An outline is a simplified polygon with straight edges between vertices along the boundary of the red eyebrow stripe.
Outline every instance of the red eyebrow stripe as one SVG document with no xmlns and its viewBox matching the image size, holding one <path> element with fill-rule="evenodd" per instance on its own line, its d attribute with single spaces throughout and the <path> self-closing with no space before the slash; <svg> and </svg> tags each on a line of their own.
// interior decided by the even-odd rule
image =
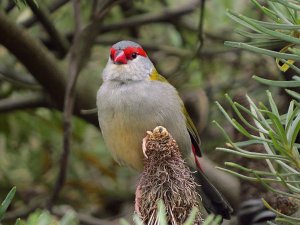
<svg viewBox="0 0 300 225">
<path fill-rule="evenodd" d="M 130 56 L 131 54 L 135 52 L 139 55 L 144 56 L 142 57 L 147 57 L 147 55 L 145 51 L 140 47 L 128 47 L 124 49 L 125 54 L 126 56 Z"/>
<path fill-rule="evenodd" d="M 112 48 L 110 48 L 110 52 L 111 56 L 115 56 L 114 55 L 116 51 L 116 49 Z"/>
</svg>

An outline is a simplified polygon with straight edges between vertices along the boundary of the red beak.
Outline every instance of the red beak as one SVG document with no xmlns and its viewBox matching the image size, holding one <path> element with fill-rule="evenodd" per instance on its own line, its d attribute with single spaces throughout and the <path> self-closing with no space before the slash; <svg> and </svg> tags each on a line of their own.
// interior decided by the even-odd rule
<svg viewBox="0 0 300 225">
<path fill-rule="evenodd" d="M 115 52 L 113 59 L 114 64 L 127 64 L 127 61 L 126 56 L 123 50 L 119 50 Z"/>
</svg>

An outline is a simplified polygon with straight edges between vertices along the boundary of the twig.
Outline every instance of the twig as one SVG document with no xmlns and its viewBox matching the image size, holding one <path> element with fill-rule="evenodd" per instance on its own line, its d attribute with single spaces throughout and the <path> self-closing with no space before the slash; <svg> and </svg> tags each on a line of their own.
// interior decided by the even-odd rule
<svg viewBox="0 0 300 225">
<path fill-rule="evenodd" d="M 59 63 L 47 49 L 42 44 L 32 37 L 29 33 L 25 31 L 10 20 L 8 18 L 4 13 L 0 11 L 0 44 L 7 48 L 31 74 L 43 87 L 55 103 L 55 107 L 62 111 L 63 105 L 63 100 L 62 96 L 64 95 L 66 84 L 66 75 Z M 81 117 L 90 123 L 98 127 L 97 115 L 84 115 L 80 114 L 80 109 L 89 109 L 95 107 L 95 95 L 98 85 L 94 84 L 86 86 L 85 83 L 79 83 L 77 89 L 76 102 L 74 111 L 76 115 Z"/>
<path fill-rule="evenodd" d="M 123 29 L 129 29 L 135 27 L 140 26 L 151 23 L 156 23 L 167 22 L 172 21 L 178 17 L 180 17 L 190 13 L 194 11 L 200 3 L 199 0 L 192 0 L 186 4 L 179 7 L 174 8 L 170 9 L 166 9 L 161 12 L 157 13 L 146 13 L 141 15 L 133 16 L 120 22 L 110 24 L 106 24 L 102 25 L 91 23 L 90 26 L 91 29 L 94 29 L 97 34 L 102 33 Z M 43 43 L 48 46 L 53 46 L 49 40 L 43 40 Z M 74 34 L 68 33 L 67 35 L 68 39 L 73 39 Z M 113 0 L 115 5 L 123 0 Z M 98 13 L 95 13 L 94 17 L 98 17 L 95 15 Z M 86 39 L 88 38 L 90 37 L 86 37 Z"/>
<path fill-rule="evenodd" d="M 80 20 L 80 0 L 72 0 L 74 12 L 75 24 L 75 38 L 70 55 L 69 74 L 68 79 L 64 101 L 63 114 L 63 126 L 64 130 L 63 141 L 63 148 L 62 153 L 60 158 L 60 162 L 59 173 L 55 185 L 53 192 L 49 200 L 47 207 L 51 210 L 54 202 L 58 196 L 60 191 L 62 188 L 66 178 L 66 172 L 68 164 L 68 158 L 70 150 L 70 138 L 72 129 L 71 124 L 72 114 L 74 109 L 75 95 L 75 89 L 77 78 L 79 74 L 78 65 L 78 57 L 77 52 L 73 50 L 76 45 L 80 32 L 81 21 Z"/>
<path fill-rule="evenodd" d="M 203 27 L 204 21 L 205 5 L 205 0 L 201 0 L 200 11 L 200 15 L 198 31 L 198 47 L 196 53 L 196 55 L 200 55 L 202 48 L 204 44 L 204 38 Z"/>
<path fill-rule="evenodd" d="M 91 3 L 92 6 L 90 18 L 91 20 L 95 19 L 98 6 L 99 2 L 99 0 L 92 0 L 92 5 Z"/>
<path fill-rule="evenodd" d="M 31 75 L 27 74 L 23 74 L 19 72 L 9 68 L 8 67 L 0 66 L 0 80 L 2 79 L 7 81 L 18 86 L 26 87 L 32 89 L 41 89 L 41 87 Z"/>
<path fill-rule="evenodd" d="M 29 95 L 12 97 L 5 99 L 0 100 L 0 113 L 10 112 L 14 110 L 20 110 L 32 108 L 43 107 L 51 105 L 49 103 L 49 101 L 45 96 L 40 94 L 31 94 Z"/>
<path fill-rule="evenodd" d="M 80 5 L 80 0 L 72 0 L 74 9 L 74 13 L 75 25 L 75 38 L 80 33 L 82 26 L 81 20 Z"/>
<path fill-rule="evenodd" d="M 59 56 L 62 57 L 66 54 L 69 48 L 69 44 L 66 38 L 62 35 L 58 31 L 50 20 L 48 10 L 44 9 L 42 5 L 37 6 L 34 0 L 26 0 L 26 2 L 39 21 L 47 32 L 55 44 L 57 49 L 59 53 Z"/>
<path fill-rule="evenodd" d="M 8 1 L 8 2 L 5 8 L 5 12 L 8 13 L 12 10 L 13 10 L 16 5 L 14 1 Z"/>
<path fill-rule="evenodd" d="M 198 35 L 197 33 L 198 38 L 198 42 L 197 47 L 193 54 L 186 58 L 184 62 L 182 62 L 182 64 L 179 69 L 176 73 L 174 73 L 173 77 L 179 76 L 181 73 L 187 69 L 193 60 L 194 59 L 201 53 L 204 41 L 203 34 L 203 25 L 205 6 L 205 0 L 201 0 L 200 9 L 200 16 L 198 28 Z"/>
<path fill-rule="evenodd" d="M 98 33 L 95 29 L 103 19 L 106 14 L 117 1 L 105 1 L 102 6 L 97 13 L 95 20 L 91 23 L 81 30 L 80 27 L 80 11 L 79 0 L 73 0 L 73 5 L 76 21 L 75 32 L 75 36 L 73 44 L 71 48 L 70 57 L 69 71 L 69 75 L 65 94 L 63 112 L 64 129 L 63 146 L 63 151 L 60 160 L 60 167 L 59 174 L 56 181 L 55 187 L 51 196 L 48 203 L 48 208 L 51 209 L 55 200 L 58 196 L 61 189 L 65 181 L 68 158 L 70 146 L 70 138 L 72 129 L 71 124 L 71 120 L 74 109 L 75 97 L 76 93 L 75 90 L 76 82 L 80 72 L 83 68 L 89 57 L 90 53 L 90 49 L 93 45 L 95 39 Z"/>
<path fill-rule="evenodd" d="M 135 15 L 141 14 L 138 10 L 138 9 L 134 7 L 134 2 L 132 1 L 122 1 L 124 2 L 120 3 L 121 12 L 122 16 L 124 19 Z M 129 35 L 134 38 L 138 38 L 139 36 L 139 27 L 131 27 L 129 30 Z"/>
<path fill-rule="evenodd" d="M 53 4 L 48 7 L 47 8 L 50 14 L 51 13 L 52 13 L 59 9 L 59 8 L 63 6 L 71 0 L 57 0 L 57 1 L 53 3 Z M 36 17 L 34 16 L 26 20 L 21 23 L 24 27 L 29 28 L 33 25 L 38 21 Z"/>
<path fill-rule="evenodd" d="M 124 20 L 121 22 L 114 23 L 110 24 L 106 24 L 102 26 L 99 27 L 101 33 L 103 33 L 115 30 L 124 29 L 124 28 L 128 29 L 134 27 L 140 26 L 148 23 L 152 23 L 167 22 L 173 20 L 177 17 L 181 17 L 182 16 L 190 13 L 194 11 L 195 9 L 199 4 L 199 0 L 192 0 L 185 4 L 172 9 L 166 9 L 161 12 L 157 13 L 149 13 L 131 17 L 126 20 Z"/>
<path fill-rule="evenodd" d="M 19 208 L 13 211 L 9 211 L 5 213 L 5 215 L 3 219 L 3 222 L 6 221 L 16 220 L 18 218 L 22 218 L 27 217 L 27 216 L 38 208 L 39 208 L 43 207 L 44 203 L 44 199 L 40 199 L 40 198 L 38 199 L 34 199 L 30 201 L 31 202 L 24 207 L 20 208 Z"/>
</svg>

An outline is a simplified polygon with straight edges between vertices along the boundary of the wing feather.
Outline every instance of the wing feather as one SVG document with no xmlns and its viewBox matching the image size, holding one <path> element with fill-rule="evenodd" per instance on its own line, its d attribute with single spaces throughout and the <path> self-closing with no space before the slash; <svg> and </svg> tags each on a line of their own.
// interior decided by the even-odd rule
<svg viewBox="0 0 300 225">
<path fill-rule="evenodd" d="M 186 119 L 186 123 L 187 129 L 189 133 L 193 147 L 195 152 L 194 152 L 197 156 L 201 157 L 200 142 L 201 144 L 200 138 L 199 136 L 196 128 L 185 107 L 184 104 L 178 94 L 179 101 L 180 101 L 182 105 L 182 109 Z M 150 75 L 150 79 L 168 83 L 167 79 L 165 78 L 157 72 L 158 71 L 154 69 Z"/>
</svg>

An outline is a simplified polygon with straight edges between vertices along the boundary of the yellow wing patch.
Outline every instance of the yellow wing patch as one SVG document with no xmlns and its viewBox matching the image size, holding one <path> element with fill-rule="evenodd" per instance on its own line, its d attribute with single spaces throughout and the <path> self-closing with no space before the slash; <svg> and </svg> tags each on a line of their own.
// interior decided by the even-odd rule
<svg viewBox="0 0 300 225">
<path fill-rule="evenodd" d="M 158 73 L 156 69 L 153 69 L 152 72 L 149 77 L 151 79 L 149 80 L 154 80 L 164 82 L 168 82 L 167 79 L 162 76 Z"/>
</svg>

